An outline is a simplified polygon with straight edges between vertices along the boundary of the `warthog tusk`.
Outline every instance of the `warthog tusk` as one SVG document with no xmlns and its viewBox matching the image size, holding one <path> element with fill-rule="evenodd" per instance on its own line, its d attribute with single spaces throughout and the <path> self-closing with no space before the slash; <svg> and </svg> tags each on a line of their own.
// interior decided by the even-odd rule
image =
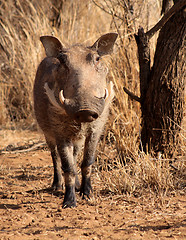
<svg viewBox="0 0 186 240">
<path fill-rule="evenodd" d="M 104 99 L 105 100 L 109 95 L 108 89 L 106 87 L 105 89 L 105 95 L 102 97 L 98 97 L 94 96 L 99 99 Z"/>
<path fill-rule="evenodd" d="M 109 95 L 108 90 L 109 89 L 105 88 L 105 94 L 104 98 L 105 100 L 108 96 Z"/>
<path fill-rule="evenodd" d="M 112 81 L 110 81 L 108 87 L 107 92 L 108 90 L 108 95 L 106 101 L 105 102 L 105 106 L 106 108 L 107 104 L 109 104 L 112 100 L 114 97 L 115 93 L 114 92 L 114 87 L 113 89 L 114 86 Z"/>
<path fill-rule="evenodd" d="M 62 110 L 60 109 L 62 109 L 59 104 L 58 104 L 54 95 L 54 90 L 53 89 L 51 90 L 48 85 L 48 83 L 45 83 L 44 86 L 45 92 L 46 90 L 46 95 L 47 95 L 52 105 L 58 109 Z"/>
<path fill-rule="evenodd" d="M 112 81 L 111 80 L 109 85 L 110 91 L 110 95 L 111 99 L 113 99 L 115 94 L 114 89 L 114 85 Z"/>
<path fill-rule="evenodd" d="M 64 104 L 65 99 L 63 94 L 63 90 L 61 90 L 59 94 L 59 98 L 61 103 Z"/>
</svg>

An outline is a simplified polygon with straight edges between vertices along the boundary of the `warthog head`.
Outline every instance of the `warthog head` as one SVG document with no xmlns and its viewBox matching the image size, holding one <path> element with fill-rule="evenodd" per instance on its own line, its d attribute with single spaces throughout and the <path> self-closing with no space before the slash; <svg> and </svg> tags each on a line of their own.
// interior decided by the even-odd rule
<svg viewBox="0 0 186 240">
<path fill-rule="evenodd" d="M 64 48 L 57 38 L 50 36 L 43 36 L 40 38 L 45 50 L 47 57 L 56 64 L 56 67 L 51 70 L 54 77 L 50 78 L 46 81 L 44 86 L 50 102 L 57 108 L 69 116 L 74 120 L 78 122 L 90 122 L 95 120 L 100 116 L 104 109 L 105 104 L 109 95 L 112 91 L 112 82 L 109 86 L 106 82 L 107 68 L 103 61 L 102 56 L 112 53 L 114 43 L 117 37 L 117 33 L 108 33 L 99 38 L 91 47 L 85 47 L 81 45 L 75 45 L 69 48 Z"/>
</svg>

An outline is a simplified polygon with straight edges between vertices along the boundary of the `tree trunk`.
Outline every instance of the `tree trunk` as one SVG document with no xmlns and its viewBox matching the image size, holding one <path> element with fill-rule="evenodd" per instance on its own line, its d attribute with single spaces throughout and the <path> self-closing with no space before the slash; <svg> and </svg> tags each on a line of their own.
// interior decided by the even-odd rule
<svg viewBox="0 0 186 240">
<path fill-rule="evenodd" d="M 184 9 L 176 13 L 169 20 L 161 29 L 159 35 L 154 59 L 154 63 L 150 73 L 148 84 L 148 88 L 142 102 L 142 128 L 141 137 L 143 149 L 146 151 L 156 152 L 161 152 L 165 157 L 172 158 L 175 152 L 178 141 L 178 134 L 183 116 L 184 95 L 185 63 L 184 55 L 186 26 L 186 13 Z"/>
</svg>

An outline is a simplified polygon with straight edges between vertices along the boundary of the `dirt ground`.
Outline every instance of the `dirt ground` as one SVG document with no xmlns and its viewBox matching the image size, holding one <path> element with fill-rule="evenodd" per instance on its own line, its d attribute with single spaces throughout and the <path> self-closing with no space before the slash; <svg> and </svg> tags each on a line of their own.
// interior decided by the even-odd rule
<svg viewBox="0 0 186 240">
<path fill-rule="evenodd" d="M 64 191 L 58 192 L 51 192 L 49 188 L 51 184 L 53 171 L 51 157 L 46 148 L 37 150 L 25 152 L 17 152 L 0 154 L 0 240 L 35 239 L 67 239 L 71 240 L 86 239 L 90 239 L 94 240 L 101 239 L 129 239 L 133 240 L 138 239 L 186 239 L 186 200 L 185 196 L 175 194 L 168 198 L 157 199 L 153 196 L 134 197 L 125 195 L 112 195 L 104 191 L 104 186 L 101 182 L 96 173 L 93 173 L 92 183 L 94 192 L 91 199 L 87 201 L 81 199 L 77 192 L 77 208 L 67 209 L 62 209 L 62 203 L 64 195 Z M 14 139 L 12 144 L 8 134 L 4 135 L 0 133 L 1 150 L 6 145 L 10 148 L 16 144 L 20 138 Z M 23 132 L 22 141 L 33 139 L 32 134 Z"/>
</svg>

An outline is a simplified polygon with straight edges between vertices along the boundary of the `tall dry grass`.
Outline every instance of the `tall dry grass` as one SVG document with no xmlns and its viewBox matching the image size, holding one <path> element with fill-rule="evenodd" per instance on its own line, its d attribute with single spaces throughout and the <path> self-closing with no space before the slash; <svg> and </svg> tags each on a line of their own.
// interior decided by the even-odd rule
<svg viewBox="0 0 186 240">
<path fill-rule="evenodd" d="M 127 95 L 123 92 L 123 85 L 139 96 L 139 69 L 137 55 L 137 47 L 133 36 L 140 24 L 147 30 L 155 24 L 160 15 L 160 1 L 156 0 L 137 1 L 103 0 L 90 1 L 84 0 L 71 1 L 61 0 L 18 0 L 14 1 L 10 0 L 1 0 L 0 5 L 0 113 L 0 122 L 1 128 L 22 128 L 32 129 L 36 124 L 33 113 L 33 102 L 32 91 L 35 74 L 38 65 L 40 61 L 44 56 L 44 52 L 38 37 L 42 35 L 53 35 L 59 38 L 66 45 L 70 45 L 77 42 L 92 43 L 102 34 L 111 31 L 117 31 L 119 35 L 113 56 L 110 60 L 110 72 L 108 77 L 114 82 L 116 95 L 111 112 L 111 116 L 107 125 L 107 132 L 100 143 L 96 167 L 100 179 L 109 191 L 116 193 L 128 193 L 137 195 L 147 191 L 165 194 L 175 189 L 183 189 L 184 183 L 185 162 L 181 156 L 181 161 L 176 161 L 171 164 L 167 160 L 158 159 L 154 159 L 149 155 L 139 152 L 140 136 L 140 104 L 130 100 Z M 151 54 L 154 54 L 156 40 L 156 36 L 151 42 Z M 183 143 L 182 148 L 184 153 L 185 147 Z"/>
<path fill-rule="evenodd" d="M 62 8 L 59 10 L 51 3 L 60 2 L 60 1 L 43 0 L 39 1 L 35 0 L 31 1 L 27 0 L 21 0 L 15 1 L 9 0 L 0 2 L 0 47 L 1 51 L 0 58 L 1 66 L 0 85 L 1 89 L 0 116 L 0 124 L 4 126 L 8 126 L 16 123 L 16 127 L 21 121 L 21 125 L 28 123 L 30 124 L 34 121 L 32 107 L 33 105 L 32 90 L 35 73 L 40 60 L 44 57 L 44 52 L 38 37 L 42 35 L 54 35 L 61 39 L 66 44 L 72 44 L 76 42 L 92 41 L 101 33 L 109 31 L 109 17 L 104 19 L 102 15 L 101 10 L 97 10 L 91 2 L 83 1 L 63 1 Z M 54 26 L 57 14 L 59 16 L 61 24 L 58 28 Z M 100 25 L 98 22 L 94 24 L 96 17 L 104 24 Z"/>
</svg>

